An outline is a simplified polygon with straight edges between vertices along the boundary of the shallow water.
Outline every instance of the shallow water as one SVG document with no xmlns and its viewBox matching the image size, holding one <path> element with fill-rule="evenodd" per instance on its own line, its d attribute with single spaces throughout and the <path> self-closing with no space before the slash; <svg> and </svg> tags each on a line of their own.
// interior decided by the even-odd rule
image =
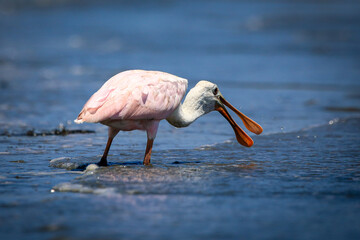
<svg viewBox="0 0 360 240">
<path fill-rule="evenodd" d="M 360 34 L 359 3 L 355 1 L 297 1 L 290 3 L 282 1 L 195 1 L 161 1 L 140 5 L 135 1 L 88 3 L 73 1 L 0 1 L 0 30 L 7 33 L 0 35 L 0 235 L 1 239 L 296 239 L 360 239 L 360 187 L 360 81 Z M 107 128 L 98 124 L 73 125 L 72 121 L 90 95 L 100 87 L 105 80 L 120 71 L 134 68 L 162 70 L 187 78 L 191 88 L 200 78 L 216 82 L 224 96 L 234 105 L 263 126 L 264 134 L 253 137 L 255 145 L 246 149 L 236 142 L 231 128 L 218 113 L 208 114 L 185 129 L 176 129 L 162 121 L 153 149 L 152 167 L 141 166 L 146 142 L 145 132 L 121 132 L 114 141 L 109 157 L 111 166 L 98 168 L 91 165 L 100 159 L 106 140 Z"/>
</svg>

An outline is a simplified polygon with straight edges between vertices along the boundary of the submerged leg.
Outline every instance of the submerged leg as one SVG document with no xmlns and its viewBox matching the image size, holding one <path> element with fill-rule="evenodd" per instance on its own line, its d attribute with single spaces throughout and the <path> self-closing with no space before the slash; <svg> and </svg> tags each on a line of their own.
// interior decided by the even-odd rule
<svg viewBox="0 0 360 240">
<path fill-rule="evenodd" d="M 152 152 L 152 148 L 154 140 L 155 139 L 149 139 L 148 137 L 147 144 L 145 154 L 143 162 L 143 165 L 150 165 L 151 154 Z"/>
<path fill-rule="evenodd" d="M 111 127 L 109 127 L 108 134 L 108 139 L 107 144 L 102 157 L 99 163 L 97 164 L 100 166 L 107 166 L 107 156 L 110 149 L 111 144 L 114 138 L 117 134 L 120 131 L 117 129 L 115 129 Z"/>
</svg>

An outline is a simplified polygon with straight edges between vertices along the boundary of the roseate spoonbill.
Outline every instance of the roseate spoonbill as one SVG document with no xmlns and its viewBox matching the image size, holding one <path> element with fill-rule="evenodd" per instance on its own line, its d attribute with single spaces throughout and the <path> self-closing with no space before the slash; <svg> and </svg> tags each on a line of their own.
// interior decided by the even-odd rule
<svg viewBox="0 0 360 240">
<path fill-rule="evenodd" d="M 238 142 L 242 145 L 249 147 L 253 146 L 253 141 L 235 122 L 229 114 L 225 107 L 226 106 L 235 112 L 242 120 L 246 128 L 253 133 L 258 134 L 262 133 L 262 127 L 239 111 L 224 99 L 216 84 L 206 81 L 201 81 L 197 83 L 195 87 L 190 90 L 182 105 L 181 103 L 186 91 L 188 83 L 187 80 L 168 73 L 157 71 L 133 70 L 129 70 L 119 73 L 111 78 L 95 93 L 91 97 L 86 103 L 75 121 L 77 123 L 89 122 L 90 123 L 101 123 L 108 126 L 108 139 L 106 147 L 102 157 L 98 164 L 101 166 L 107 166 L 107 156 L 113 139 L 119 131 L 145 130 L 147 133 L 147 144 L 143 164 L 149 166 L 153 143 L 161 120 L 165 119 L 172 125 L 179 128 L 188 126 L 198 118 L 203 115 L 212 111 L 217 110 L 225 117 L 232 127 L 234 131 Z"/>
</svg>

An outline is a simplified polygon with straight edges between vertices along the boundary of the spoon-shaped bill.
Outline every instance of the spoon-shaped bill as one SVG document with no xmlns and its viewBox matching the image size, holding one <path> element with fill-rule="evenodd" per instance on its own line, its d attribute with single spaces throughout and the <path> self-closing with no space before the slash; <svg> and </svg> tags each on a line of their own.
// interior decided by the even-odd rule
<svg viewBox="0 0 360 240">
<path fill-rule="evenodd" d="M 251 147 L 252 146 L 254 142 L 253 141 L 236 123 L 232 118 L 225 108 L 221 106 L 218 106 L 218 108 L 216 110 L 220 112 L 224 117 L 229 122 L 233 129 L 235 133 L 237 141 L 242 145 L 247 147 Z"/>
<path fill-rule="evenodd" d="M 224 97 L 220 96 L 220 100 L 224 105 L 228 107 L 233 111 L 240 117 L 244 124 L 247 129 L 252 132 L 256 134 L 261 134 L 263 130 L 261 126 L 253 120 L 248 117 L 244 114 L 242 113 L 234 107 L 227 101 L 226 101 Z"/>
</svg>

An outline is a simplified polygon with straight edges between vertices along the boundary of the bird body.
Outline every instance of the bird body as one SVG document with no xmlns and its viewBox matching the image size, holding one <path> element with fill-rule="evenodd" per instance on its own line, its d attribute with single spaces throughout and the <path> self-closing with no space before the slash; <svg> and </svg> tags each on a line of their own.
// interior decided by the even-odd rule
<svg viewBox="0 0 360 240">
<path fill-rule="evenodd" d="M 76 122 L 101 122 L 107 120 L 149 120 L 147 119 L 161 120 L 165 118 L 177 108 L 186 92 L 188 80 L 166 73 L 153 71 L 133 70 L 129 70 L 118 74 L 109 79 L 88 101 L 79 115 Z"/>
<path fill-rule="evenodd" d="M 221 98 L 225 101 L 219 91 L 216 85 L 207 81 L 200 81 L 194 88 L 190 90 L 185 99 L 183 104 L 180 103 L 185 94 L 188 84 L 187 80 L 168 73 L 156 71 L 134 70 L 130 70 L 119 73 L 111 78 L 95 93 L 91 97 L 86 103 L 75 121 L 77 123 L 89 122 L 90 123 L 100 123 L 109 126 L 109 136 L 107 145 L 99 165 L 107 165 L 107 155 L 113 139 L 119 131 L 145 130 L 147 133 L 148 141 L 143 164 L 148 165 L 150 161 L 152 146 L 154 140 L 161 120 L 166 119 L 171 124 L 176 127 L 185 127 L 189 125 L 199 117 L 213 110 L 218 110 L 230 123 L 233 127 L 238 140 L 246 139 L 243 145 L 252 146 L 252 139 L 242 131 L 226 111 L 222 103 Z M 240 116 L 244 122 L 252 122 L 250 128 L 245 124 L 248 129 L 259 134 L 262 130 L 260 126 L 244 115 Z"/>
</svg>

